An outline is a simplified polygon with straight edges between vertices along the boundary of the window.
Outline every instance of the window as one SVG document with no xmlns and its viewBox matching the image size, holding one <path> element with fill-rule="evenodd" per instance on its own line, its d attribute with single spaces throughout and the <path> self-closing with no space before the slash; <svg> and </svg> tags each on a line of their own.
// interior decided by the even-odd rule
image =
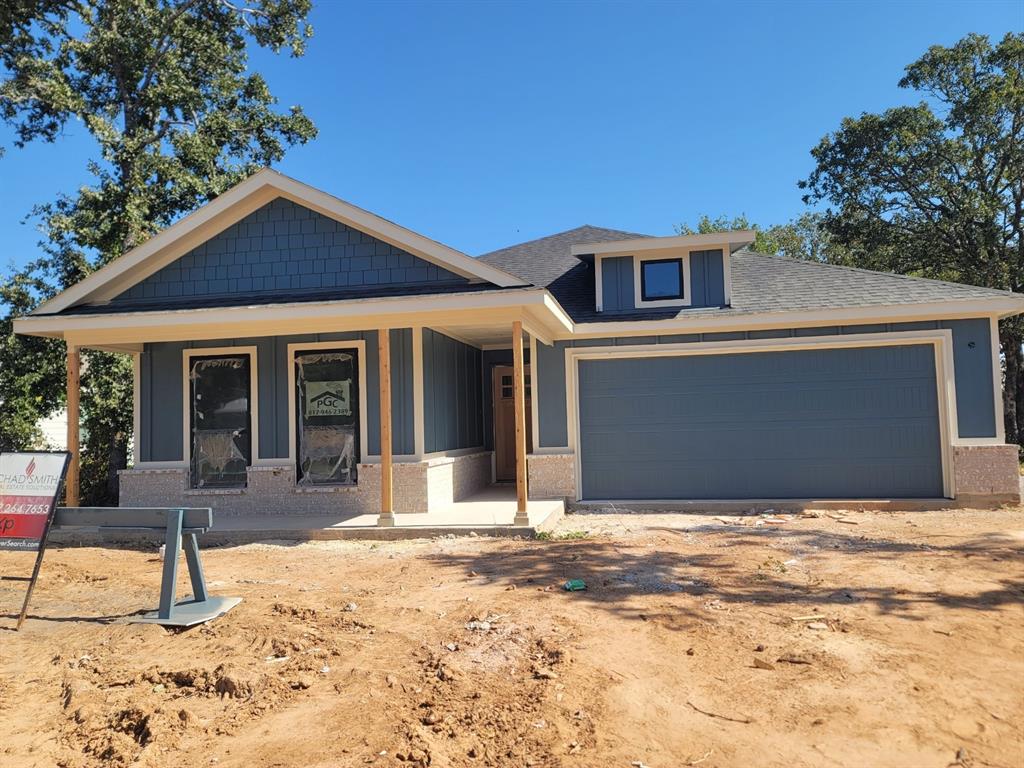
<svg viewBox="0 0 1024 768">
<path fill-rule="evenodd" d="M 509 375 L 501 375 L 501 395 L 502 399 L 509 399 L 513 398 L 514 394 L 513 376 Z M 531 399 L 531 378 L 529 374 L 524 374 L 524 399 L 528 400 Z"/>
<path fill-rule="evenodd" d="M 252 450 L 250 355 L 239 355 L 195 356 L 189 358 L 190 422 L 190 480 L 192 488 L 222 488 L 245 487 L 247 468 L 251 462 Z"/>
<path fill-rule="evenodd" d="M 297 484 L 304 485 L 356 484 L 360 452 L 358 358 L 356 349 L 340 350 L 297 351 L 294 356 L 297 456 Z"/>
<path fill-rule="evenodd" d="M 658 259 L 641 261 L 641 300 L 646 301 L 655 301 L 679 299 L 684 299 L 683 259 Z"/>
</svg>

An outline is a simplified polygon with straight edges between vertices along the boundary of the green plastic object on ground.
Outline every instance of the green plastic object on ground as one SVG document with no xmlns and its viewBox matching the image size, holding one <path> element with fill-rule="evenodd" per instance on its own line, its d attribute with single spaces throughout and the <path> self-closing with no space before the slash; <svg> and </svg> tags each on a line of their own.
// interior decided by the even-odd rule
<svg viewBox="0 0 1024 768">
<path fill-rule="evenodd" d="M 583 591 L 587 589 L 585 582 L 581 579 L 572 579 L 565 582 L 563 586 L 566 591 Z"/>
</svg>

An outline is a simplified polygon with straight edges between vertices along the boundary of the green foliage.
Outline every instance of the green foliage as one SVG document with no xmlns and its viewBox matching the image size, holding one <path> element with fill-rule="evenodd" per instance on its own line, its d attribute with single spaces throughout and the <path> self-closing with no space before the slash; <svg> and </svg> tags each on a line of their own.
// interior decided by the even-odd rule
<svg viewBox="0 0 1024 768">
<path fill-rule="evenodd" d="M 42 257 L 6 278 L 0 298 L 10 312 L 0 325 L 0 401 L 12 418 L 0 427 L 0 444 L 5 448 L 27 447 L 37 438 L 36 421 L 60 407 L 64 388 L 63 351 L 58 343 L 11 336 L 11 318 L 26 312 L 256 171 L 281 159 L 287 148 L 315 137 L 315 127 L 298 106 L 281 112 L 263 77 L 247 70 L 249 49 L 254 45 L 301 56 L 312 29 L 305 23 L 309 0 L 9 0 L 0 6 L 0 117 L 15 129 L 17 148 L 33 141 L 55 142 L 69 123 L 84 125 L 98 144 L 98 156 L 87 164 L 90 183 L 32 209 L 46 235 Z M 83 355 L 83 502 L 99 503 L 116 501 L 116 469 L 124 465 L 131 428 L 131 368 L 123 356 L 87 350 Z"/>
<path fill-rule="evenodd" d="M 53 340 L 33 337 L 15 336 L 12 331 L 13 316 L 29 311 L 35 305 L 35 296 L 46 288 L 39 280 L 30 275 L 15 273 L 0 283 L 0 304 L 6 304 L 10 311 L 9 315 L 0 319 L 0 409 L 4 413 L 0 423 L 0 452 L 41 446 L 41 435 L 37 427 L 39 421 L 59 407 L 62 399 L 64 375 L 63 362 L 63 345 Z"/>
<path fill-rule="evenodd" d="M 823 138 L 812 151 L 817 167 L 800 185 L 806 191 L 805 202 L 827 205 L 822 222 L 831 236 L 850 250 L 859 265 L 1018 291 L 1024 289 L 1024 254 L 1021 237 L 1024 208 L 1024 34 L 1008 34 L 994 47 L 985 36 L 971 34 L 952 47 L 933 46 L 923 57 L 909 66 L 899 86 L 919 90 L 926 99 L 917 104 L 843 120 L 839 129 Z"/>
<path fill-rule="evenodd" d="M 755 242 L 749 247 L 756 252 L 835 264 L 849 264 L 851 260 L 849 252 L 832 237 L 822 226 L 822 214 L 806 212 L 789 223 L 764 227 L 750 222 L 744 214 L 731 218 L 725 216 L 711 217 L 705 214 L 698 221 L 695 228 L 685 223 L 676 227 L 678 234 L 707 234 L 726 231 L 750 229 L 755 231 Z"/>
<path fill-rule="evenodd" d="M 824 137 L 812 151 L 817 166 L 800 185 L 806 191 L 805 202 L 826 205 L 822 225 L 832 239 L 850 251 L 853 262 L 861 266 L 1021 292 L 1024 284 L 1024 33 L 1009 33 L 994 46 L 986 36 L 970 34 L 951 47 L 934 46 L 907 68 L 899 86 L 921 92 L 920 103 L 843 120 L 838 130 Z M 1017 318 L 1001 323 L 1000 335 L 1005 361 L 1004 407 L 1008 439 L 1024 443 L 1024 324 Z"/>
</svg>

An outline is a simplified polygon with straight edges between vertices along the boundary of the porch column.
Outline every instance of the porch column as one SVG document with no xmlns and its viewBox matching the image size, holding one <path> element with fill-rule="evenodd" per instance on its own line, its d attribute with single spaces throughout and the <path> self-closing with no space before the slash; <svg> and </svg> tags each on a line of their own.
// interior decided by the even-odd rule
<svg viewBox="0 0 1024 768">
<path fill-rule="evenodd" d="M 380 439 L 381 510 L 377 526 L 386 527 L 394 526 L 393 494 L 392 442 L 391 375 L 390 350 L 390 331 L 386 329 L 378 329 Z"/>
<path fill-rule="evenodd" d="M 78 347 L 68 343 L 66 353 L 66 369 L 67 373 L 66 396 L 67 424 L 67 449 L 71 455 L 65 482 L 66 506 L 74 507 L 79 505 L 80 435 L 80 353 Z"/>
<path fill-rule="evenodd" d="M 528 491 L 527 486 L 527 467 L 525 385 L 522 322 L 516 319 L 512 326 L 512 342 L 514 367 L 513 376 L 514 419 L 515 423 L 516 479 L 517 509 L 513 524 L 517 526 L 529 526 L 527 510 Z"/>
</svg>

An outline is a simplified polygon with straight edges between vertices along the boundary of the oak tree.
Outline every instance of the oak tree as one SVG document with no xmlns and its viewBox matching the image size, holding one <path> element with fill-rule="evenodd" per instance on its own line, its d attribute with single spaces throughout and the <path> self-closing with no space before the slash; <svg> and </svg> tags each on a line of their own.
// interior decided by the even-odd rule
<svg viewBox="0 0 1024 768">
<path fill-rule="evenodd" d="M 96 142 L 96 155 L 83 167 L 83 185 L 71 194 L 59 194 L 31 210 L 43 233 L 42 256 L 0 280 L 0 300 L 8 314 L 0 323 L 0 404 L 13 418 L 0 427 L 0 450 L 29 447 L 37 438 L 36 423 L 61 405 L 64 387 L 64 360 L 62 344 L 11 335 L 11 320 L 132 248 L 260 168 L 278 162 L 290 146 L 310 141 L 317 131 L 299 106 L 281 110 L 264 77 L 248 69 L 249 53 L 255 46 L 300 57 L 312 31 L 306 20 L 312 0 L 6 0 L 0 6 L 0 116 L 13 130 L 15 148 L 34 142 L 59 142 L 67 125 L 83 126 Z M 126 356 L 87 349 L 82 356 L 82 499 L 85 504 L 117 503 L 116 471 L 125 465 L 131 432 L 131 368 Z"/>
</svg>

